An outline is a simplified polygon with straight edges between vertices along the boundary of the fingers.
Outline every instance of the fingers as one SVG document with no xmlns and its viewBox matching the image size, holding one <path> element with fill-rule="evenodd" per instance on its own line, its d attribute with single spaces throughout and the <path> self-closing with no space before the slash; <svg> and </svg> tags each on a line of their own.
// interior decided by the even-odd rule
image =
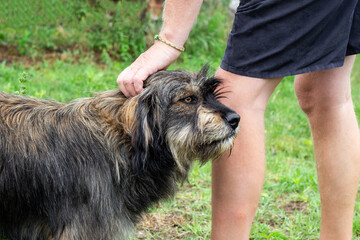
<svg viewBox="0 0 360 240">
<path fill-rule="evenodd" d="M 137 60 L 122 72 L 120 74 L 118 77 L 117 82 L 121 91 L 123 92 L 125 96 L 130 97 L 136 96 L 138 94 L 143 90 L 143 81 L 147 79 L 148 78 L 150 74 L 154 73 L 158 69 L 153 69 L 149 63 L 150 62 L 146 60 L 145 54 L 141 54 Z"/>
<path fill-rule="evenodd" d="M 143 89 L 143 82 L 152 74 L 161 69 L 163 69 L 170 65 L 180 54 L 180 52 L 162 43 L 156 43 L 137 58 L 130 66 L 120 73 L 117 79 L 118 84 L 120 89 L 126 97 L 132 97 L 140 94 Z"/>
<path fill-rule="evenodd" d="M 144 68 L 140 68 L 136 73 L 133 78 L 134 85 L 134 89 L 136 93 L 136 94 L 140 94 L 143 89 L 143 81 L 149 77 L 151 73 L 152 72 L 150 72 Z"/>
<path fill-rule="evenodd" d="M 143 89 L 143 82 L 150 74 L 145 70 L 141 69 L 137 69 L 132 66 L 131 66 L 127 68 L 122 72 L 121 72 L 117 79 L 117 82 L 121 91 L 123 92 L 126 97 L 132 97 L 138 95 Z"/>
<path fill-rule="evenodd" d="M 130 97 L 131 96 L 131 92 L 130 88 L 128 91 L 128 87 L 130 84 L 131 78 L 128 77 L 129 74 L 131 74 L 129 67 L 120 73 L 117 79 L 117 83 L 118 83 L 120 89 L 126 97 Z"/>
</svg>

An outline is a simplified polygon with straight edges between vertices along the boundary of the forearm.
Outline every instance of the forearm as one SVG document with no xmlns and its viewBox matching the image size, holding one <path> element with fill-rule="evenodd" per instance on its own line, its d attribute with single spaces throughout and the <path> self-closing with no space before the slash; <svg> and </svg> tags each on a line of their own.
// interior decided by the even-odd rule
<svg viewBox="0 0 360 240">
<path fill-rule="evenodd" d="M 117 81 L 121 90 L 125 96 L 130 97 L 135 96 L 141 92 L 143 88 L 143 81 L 150 75 L 161 69 L 165 69 L 180 55 L 180 51 L 159 41 L 155 41 L 155 43 L 146 51 L 142 54 L 128 67 L 119 74 Z M 196 20 L 203 0 L 166 0 L 163 16 L 163 26 L 160 35 L 163 40 L 170 42 L 176 46 L 182 48 L 189 35 L 190 31 Z"/>
<path fill-rule="evenodd" d="M 175 45 L 180 47 L 183 46 L 196 20 L 201 6 L 203 1 L 201 0 L 166 0 L 163 15 L 163 25 L 162 29 L 160 33 L 161 36 Z"/>
</svg>

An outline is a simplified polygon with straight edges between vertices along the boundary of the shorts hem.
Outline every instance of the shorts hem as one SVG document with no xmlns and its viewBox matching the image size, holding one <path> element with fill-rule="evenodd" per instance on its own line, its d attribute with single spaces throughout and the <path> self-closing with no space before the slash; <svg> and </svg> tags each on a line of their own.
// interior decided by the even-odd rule
<svg viewBox="0 0 360 240">
<path fill-rule="evenodd" d="M 222 62 L 220 66 L 223 70 L 228 71 L 232 73 L 244 76 L 258 78 L 262 78 L 266 79 L 283 77 L 297 75 L 311 72 L 329 69 L 333 68 L 342 67 L 344 63 L 344 60 L 333 63 L 324 65 L 317 65 L 304 68 L 297 70 L 293 70 L 286 72 L 275 73 L 263 72 L 252 72 L 248 71 L 240 70 L 224 62 Z"/>
<path fill-rule="evenodd" d="M 353 55 L 360 54 L 360 48 L 358 49 L 357 49 L 350 51 L 347 52 L 346 55 L 347 56 Z"/>
</svg>

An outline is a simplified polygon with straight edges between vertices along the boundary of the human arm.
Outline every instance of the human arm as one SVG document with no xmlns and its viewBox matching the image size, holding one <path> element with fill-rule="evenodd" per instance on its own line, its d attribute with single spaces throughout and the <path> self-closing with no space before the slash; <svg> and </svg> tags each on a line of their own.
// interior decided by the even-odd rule
<svg viewBox="0 0 360 240">
<path fill-rule="evenodd" d="M 155 41 L 155 43 L 146 51 L 139 56 L 132 64 L 118 75 L 117 82 L 121 91 L 128 97 L 134 96 L 140 93 L 143 88 L 143 82 L 150 75 L 161 69 L 165 69 L 178 58 L 181 52 L 159 41 Z M 166 0 L 164 8 L 163 19 L 163 25 L 160 34 L 161 38 L 169 42 L 178 47 L 182 47 L 187 39 L 192 27 L 196 20 L 203 0 Z"/>
</svg>

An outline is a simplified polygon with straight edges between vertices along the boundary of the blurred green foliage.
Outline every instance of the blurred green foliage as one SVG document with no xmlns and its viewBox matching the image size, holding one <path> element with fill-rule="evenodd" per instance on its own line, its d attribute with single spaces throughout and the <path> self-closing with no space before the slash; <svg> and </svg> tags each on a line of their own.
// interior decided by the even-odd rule
<svg viewBox="0 0 360 240">
<path fill-rule="evenodd" d="M 130 2 L 122 1 L 117 4 L 112 1 L 95 1 L 95 5 L 87 1 L 61 0 L 52 0 L 46 1 L 36 0 L 30 1 L 22 0 L 6 1 L 0 1 L 0 34 L 2 37 L 2 44 L 15 46 L 20 54 L 30 55 L 45 51 L 61 51 L 79 49 L 85 51 L 105 51 L 110 55 L 123 60 L 126 60 L 133 55 L 138 54 L 144 50 L 146 46 L 146 26 L 142 23 L 140 15 L 146 6 L 145 1 Z"/>
<path fill-rule="evenodd" d="M 49 0 L 45 1 L 39 0 L 1 0 L 0 5 L 0 45 L 7 48 L 16 48 L 19 55 L 40 56 L 45 52 L 52 52 L 79 51 L 83 53 L 95 53 L 100 54 L 102 58 L 110 58 L 122 61 L 128 61 L 133 59 L 143 52 L 153 41 L 153 36 L 158 33 L 161 27 L 161 19 L 156 21 L 152 20 L 148 17 L 146 1 L 80 0 Z M 224 47 L 224 40 L 227 36 L 229 29 L 230 16 L 227 9 L 227 1 L 211 0 L 205 2 L 197 22 L 190 37 L 187 49 L 192 56 L 205 56 L 209 53 L 221 57 Z"/>
</svg>

